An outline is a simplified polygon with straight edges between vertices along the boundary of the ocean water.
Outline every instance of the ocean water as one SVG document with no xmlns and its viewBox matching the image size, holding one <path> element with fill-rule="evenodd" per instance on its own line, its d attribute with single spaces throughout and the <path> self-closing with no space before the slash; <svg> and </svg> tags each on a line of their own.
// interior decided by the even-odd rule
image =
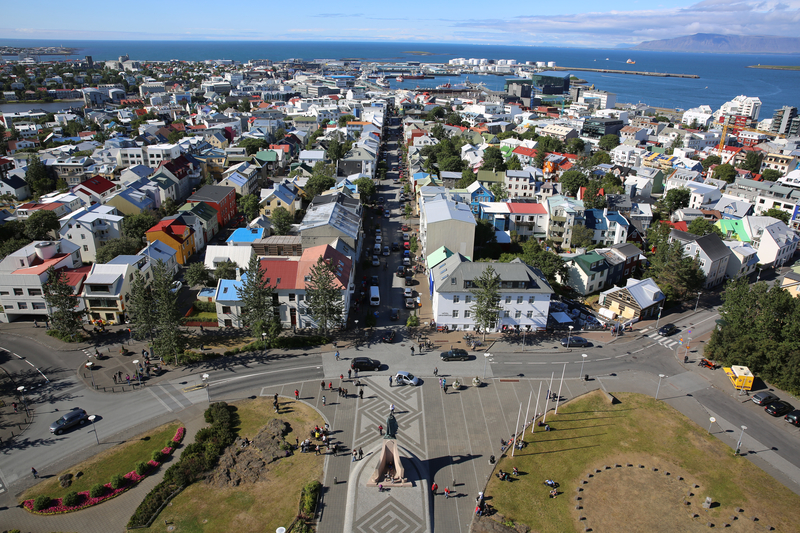
<svg viewBox="0 0 800 533">
<path fill-rule="evenodd" d="M 304 42 L 199 41 L 85 41 L 25 40 L 11 39 L 1 43 L 10 46 L 65 46 L 79 49 L 73 58 L 91 55 L 95 61 L 114 59 L 125 53 L 133 59 L 145 61 L 227 59 L 242 61 L 253 59 L 285 60 L 290 58 L 315 59 L 333 59 L 356 58 L 368 61 L 414 61 L 440 63 L 455 58 L 515 59 L 521 63 L 528 61 L 554 61 L 558 66 L 697 74 L 699 79 L 665 78 L 575 71 L 575 75 L 586 80 L 597 88 L 616 93 L 618 102 L 642 102 L 659 107 L 688 109 L 705 103 L 714 108 L 738 95 L 758 96 L 762 102 L 761 119 L 771 117 L 774 110 L 786 105 L 800 106 L 800 71 L 783 71 L 745 68 L 757 64 L 784 65 L 800 65 L 800 55 L 760 55 L 705 54 L 635 51 L 620 49 L 597 49 L 428 43 Z M 496 76 L 470 76 L 470 81 L 483 82 L 491 89 L 503 88 L 504 79 Z M 403 87 L 430 87 L 446 82 L 446 77 L 433 80 L 410 80 L 403 83 Z M 424 51 L 431 55 L 416 55 L 412 51 Z M 636 61 L 635 65 L 626 64 L 627 58 Z M 461 80 L 449 79 L 453 84 Z"/>
</svg>

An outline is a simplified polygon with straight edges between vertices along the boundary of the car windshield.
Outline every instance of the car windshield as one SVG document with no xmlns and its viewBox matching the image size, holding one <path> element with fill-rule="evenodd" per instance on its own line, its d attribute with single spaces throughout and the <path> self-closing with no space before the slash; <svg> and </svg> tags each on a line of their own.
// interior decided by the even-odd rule
<svg viewBox="0 0 800 533">
<path fill-rule="evenodd" d="M 416 378 L 410 373 L 409 373 L 405 376 L 408 380 L 412 381 Z"/>
<path fill-rule="evenodd" d="M 66 417 L 66 416 L 59 419 L 54 423 L 59 426 L 63 425 L 67 422 Z"/>
</svg>

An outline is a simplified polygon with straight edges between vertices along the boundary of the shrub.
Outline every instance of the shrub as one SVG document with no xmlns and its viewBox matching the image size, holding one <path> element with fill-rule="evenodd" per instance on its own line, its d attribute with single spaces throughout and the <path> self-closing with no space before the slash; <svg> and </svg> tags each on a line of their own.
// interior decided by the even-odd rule
<svg viewBox="0 0 800 533">
<path fill-rule="evenodd" d="M 216 313 L 216 306 L 215 302 L 196 301 L 193 305 L 194 309 L 198 312 Z"/>
<path fill-rule="evenodd" d="M 90 496 L 93 498 L 97 498 L 101 497 L 106 494 L 106 489 L 105 485 L 99 483 L 94 485 L 90 489 Z"/>
<path fill-rule="evenodd" d="M 80 504 L 81 498 L 77 492 L 73 491 L 68 493 L 63 497 L 62 502 L 63 505 L 69 507 L 74 507 Z"/>
<path fill-rule="evenodd" d="M 409 327 L 415 327 L 419 326 L 419 320 L 418 316 L 414 315 L 412 315 L 407 319 L 407 323 L 406 326 Z"/>
<path fill-rule="evenodd" d="M 165 448 L 169 447 L 170 448 L 176 448 L 178 445 L 178 443 L 172 440 L 168 440 L 164 445 Z"/>
<path fill-rule="evenodd" d="M 116 490 L 122 488 L 125 484 L 125 479 L 122 475 L 118 474 L 113 476 L 112 477 L 110 483 L 112 488 Z"/>
<path fill-rule="evenodd" d="M 146 462 L 142 461 L 136 463 L 135 468 L 136 473 L 141 476 L 145 475 L 148 470 L 149 470 L 149 466 Z"/>
<path fill-rule="evenodd" d="M 301 497 L 303 512 L 306 516 L 311 516 L 314 514 L 316 506 L 318 494 L 321 488 L 321 483 L 317 479 L 308 483 L 303 487 Z"/>
<path fill-rule="evenodd" d="M 371 313 L 366 316 L 365 321 L 365 326 L 369 328 L 373 327 L 377 324 L 377 320 L 375 316 Z"/>
<path fill-rule="evenodd" d="M 160 463 L 163 462 L 164 458 L 164 454 L 159 450 L 154 450 L 151 456 L 152 460 Z"/>
<path fill-rule="evenodd" d="M 35 499 L 34 504 L 34 510 L 39 511 L 50 508 L 53 504 L 52 499 L 48 496 L 44 495 L 40 495 Z"/>
</svg>

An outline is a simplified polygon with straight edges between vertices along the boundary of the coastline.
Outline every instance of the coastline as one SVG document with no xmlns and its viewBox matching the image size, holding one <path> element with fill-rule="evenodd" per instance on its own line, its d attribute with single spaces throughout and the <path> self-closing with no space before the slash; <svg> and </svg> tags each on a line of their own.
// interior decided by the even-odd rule
<svg viewBox="0 0 800 533">
<path fill-rule="evenodd" d="M 773 70 L 800 71 L 800 66 L 796 65 L 750 65 L 745 68 L 747 68 Z"/>
</svg>

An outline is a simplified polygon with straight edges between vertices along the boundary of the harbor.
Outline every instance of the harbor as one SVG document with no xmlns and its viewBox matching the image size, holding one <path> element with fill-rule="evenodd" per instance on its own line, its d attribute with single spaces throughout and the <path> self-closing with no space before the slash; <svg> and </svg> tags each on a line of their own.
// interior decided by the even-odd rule
<svg viewBox="0 0 800 533">
<path fill-rule="evenodd" d="M 618 74 L 635 75 L 657 77 L 688 78 L 686 79 L 699 79 L 700 75 L 690 74 L 667 73 L 640 71 L 633 71 L 614 69 L 586 68 L 576 67 L 566 67 L 554 66 L 549 68 L 550 70 L 559 71 L 579 71 Z"/>
</svg>

